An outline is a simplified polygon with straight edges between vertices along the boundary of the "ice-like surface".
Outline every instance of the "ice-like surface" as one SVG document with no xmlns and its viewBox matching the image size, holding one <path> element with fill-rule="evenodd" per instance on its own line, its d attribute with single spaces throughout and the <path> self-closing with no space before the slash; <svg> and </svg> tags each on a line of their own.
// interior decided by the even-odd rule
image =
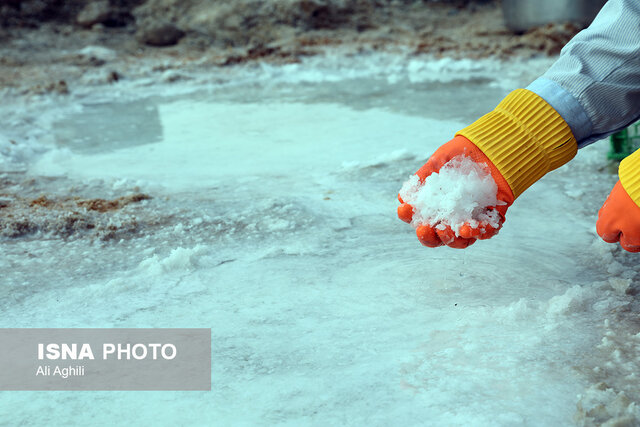
<svg viewBox="0 0 640 427">
<path fill-rule="evenodd" d="M 557 170 L 529 189 L 511 207 L 501 235 L 464 250 L 422 248 L 411 229 L 396 218 L 396 193 L 404 179 L 466 122 L 497 103 L 506 91 L 486 78 L 496 71 L 467 69 L 465 79 L 449 84 L 438 79 L 409 80 L 406 72 L 430 72 L 401 57 L 382 61 L 393 68 L 390 73 L 365 74 L 369 62 L 351 57 L 332 72 L 322 61 L 286 68 L 246 70 L 224 69 L 219 88 L 205 75 L 175 86 L 113 86 L 85 98 L 36 100 L 28 104 L 0 103 L 5 118 L 0 153 L 4 161 L 43 176 L 52 193 L 104 192 L 116 195 L 141 190 L 154 198 L 135 212 L 138 231 L 106 242 L 74 235 L 67 239 L 40 234 L 0 242 L 0 327 L 212 327 L 212 392 L 0 392 L 1 422 L 11 425 L 103 425 L 145 423 L 189 425 L 525 425 L 540 426 L 602 423 L 615 420 L 638 424 L 638 389 L 637 258 L 598 240 L 594 232 L 595 215 L 616 178 L 603 170 L 606 144 L 585 147 L 569 167 Z M 513 76 L 527 70 L 527 64 L 501 64 L 504 73 Z M 140 97 L 152 90 L 174 92 L 176 97 Z M 335 80 L 312 79 L 326 71 Z M 235 71 L 244 83 L 229 85 Z"/>
<path fill-rule="evenodd" d="M 359 111 L 340 105 L 326 103 L 306 104 L 295 102 L 241 103 L 220 103 L 180 100 L 159 105 L 153 117 L 145 117 L 142 137 L 115 151 L 108 141 L 102 146 L 85 148 L 81 140 L 67 148 L 50 151 L 31 166 L 32 173 L 50 175 L 69 175 L 80 179 L 125 177 L 129 179 L 142 180 L 177 189 L 213 186 L 222 180 L 235 179 L 246 180 L 256 176 L 281 177 L 288 175 L 308 178 L 323 171 L 339 169 L 345 161 L 363 160 L 362 156 L 372 157 L 381 152 L 391 152 L 398 149 L 398 140 L 411 144 L 415 153 L 424 156 L 425 150 L 421 148 L 425 128 L 431 127 L 435 138 L 447 139 L 449 130 L 461 124 L 450 121 L 439 121 L 375 109 Z M 86 139 L 91 129 L 82 126 L 76 129 Z"/>
<path fill-rule="evenodd" d="M 475 228 L 482 224 L 488 224 L 495 228 L 499 228 L 499 216 L 497 212 L 488 208 L 498 206 L 497 194 L 498 188 L 487 166 L 478 164 L 468 157 L 462 155 L 453 158 L 442 166 L 439 171 L 431 174 L 422 182 L 418 176 L 414 174 L 404 183 L 399 193 L 405 203 L 409 203 L 414 211 L 411 223 L 415 228 L 421 225 L 442 226 L 450 226 L 454 233 L 459 237 L 459 230 L 465 223 Z"/>
</svg>

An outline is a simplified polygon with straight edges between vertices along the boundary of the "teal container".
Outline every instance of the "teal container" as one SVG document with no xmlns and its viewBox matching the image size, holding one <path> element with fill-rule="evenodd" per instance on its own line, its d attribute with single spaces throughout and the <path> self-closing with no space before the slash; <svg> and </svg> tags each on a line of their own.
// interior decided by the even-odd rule
<svg viewBox="0 0 640 427">
<path fill-rule="evenodd" d="M 620 161 L 640 147 L 640 121 L 610 136 L 610 150 L 607 155 L 607 159 Z"/>
</svg>

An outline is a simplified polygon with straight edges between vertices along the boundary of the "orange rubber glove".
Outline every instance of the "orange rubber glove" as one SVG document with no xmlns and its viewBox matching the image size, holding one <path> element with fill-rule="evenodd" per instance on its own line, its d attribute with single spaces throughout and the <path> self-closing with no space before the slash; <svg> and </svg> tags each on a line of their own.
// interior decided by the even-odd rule
<svg viewBox="0 0 640 427">
<path fill-rule="evenodd" d="M 599 211 L 596 226 L 597 233 L 603 240 L 609 243 L 619 242 L 622 248 L 630 252 L 640 252 L 640 208 L 631 198 L 619 180 L 613 188 L 610 194 Z"/>
<path fill-rule="evenodd" d="M 475 229 L 468 224 L 462 225 L 457 237 L 450 227 L 431 226 L 422 224 L 416 228 L 417 237 L 423 245 L 430 247 L 446 245 L 455 248 L 466 248 L 478 239 L 486 239 L 496 235 L 504 221 L 507 209 L 522 192 L 548 172 L 557 168 L 571 160 L 577 152 L 577 143 L 568 125 L 556 111 L 543 99 L 534 93 L 524 89 L 518 89 L 510 94 L 492 111 L 457 133 L 454 139 L 440 147 L 420 170 L 416 173 L 422 182 L 429 175 L 440 170 L 443 165 L 457 155 L 464 154 L 476 162 L 488 166 L 492 176 L 498 187 L 497 199 L 506 204 L 490 208 L 497 211 L 500 217 L 499 226 L 494 228 L 487 224 L 481 224 Z M 414 211 L 412 206 L 405 204 L 399 195 L 401 204 L 398 210 L 398 217 L 407 222 L 411 222 Z"/>
<path fill-rule="evenodd" d="M 496 210 L 500 216 L 500 224 L 497 229 L 486 223 L 481 223 L 475 228 L 468 224 L 464 224 L 459 231 L 460 236 L 456 236 L 453 230 L 448 225 L 443 229 L 436 224 L 432 225 L 419 225 L 416 230 L 417 237 L 422 244 L 428 247 L 437 247 L 445 244 L 450 247 L 462 249 L 468 247 L 478 239 L 487 239 L 498 233 L 499 229 L 504 221 L 507 209 L 514 201 L 513 193 L 507 182 L 495 166 L 480 149 L 466 138 L 459 135 L 439 148 L 430 158 L 416 173 L 422 183 L 431 174 L 439 171 L 441 167 L 453 158 L 461 154 L 471 158 L 475 162 L 479 164 L 486 164 L 489 168 L 492 176 L 498 187 L 497 199 L 505 204 L 489 208 Z M 411 205 L 403 202 L 402 198 L 398 195 L 399 200 L 401 204 L 398 208 L 398 217 L 409 224 L 412 219 L 414 210 Z"/>
</svg>

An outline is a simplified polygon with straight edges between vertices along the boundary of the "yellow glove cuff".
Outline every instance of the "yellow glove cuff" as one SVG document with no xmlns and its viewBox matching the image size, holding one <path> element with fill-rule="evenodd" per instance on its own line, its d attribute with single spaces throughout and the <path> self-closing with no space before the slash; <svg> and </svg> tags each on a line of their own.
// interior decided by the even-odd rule
<svg viewBox="0 0 640 427">
<path fill-rule="evenodd" d="M 636 204 L 640 207 L 640 150 L 636 150 L 636 151 L 621 161 L 618 172 L 620 180 L 622 186 Z"/>
<path fill-rule="evenodd" d="M 547 102 L 533 92 L 523 89 L 519 89 L 512 92 L 491 112 L 485 115 L 469 126 L 456 133 L 465 137 L 477 146 L 494 164 L 506 180 L 516 198 L 530 186 L 547 173 L 561 166 L 571 160 L 577 152 L 577 142 L 566 122 Z"/>
</svg>

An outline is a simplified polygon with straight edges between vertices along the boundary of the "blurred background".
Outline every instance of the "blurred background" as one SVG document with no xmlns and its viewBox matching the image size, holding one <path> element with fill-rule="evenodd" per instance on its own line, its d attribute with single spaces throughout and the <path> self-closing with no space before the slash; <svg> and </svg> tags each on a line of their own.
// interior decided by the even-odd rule
<svg viewBox="0 0 640 427">
<path fill-rule="evenodd" d="M 101 45 L 132 55 L 159 55 L 148 48 L 167 48 L 163 55 L 197 55 L 205 51 L 217 53 L 217 63 L 225 65 L 265 58 L 282 61 L 295 62 L 305 55 L 313 55 L 319 46 L 357 43 L 375 49 L 387 49 L 404 45 L 415 52 L 466 58 L 553 55 L 582 27 L 586 25 L 603 4 L 603 0 L 544 1 L 482 0 L 238 0 L 234 1 L 172 0 L 1 0 L 0 5 L 1 66 L 12 66 L 51 60 L 50 49 L 72 49 L 88 45 Z M 13 85 L 17 76 L 6 68 L 0 78 L 0 84 Z M 85 59 L 86 65 L 100 66 L 106 59 L 94 56 Z M 16 39 L 20 41 L 21 52 L 6 51 Z M 76 64 L 83 61 L 75 57 Z"/>
</svg>

